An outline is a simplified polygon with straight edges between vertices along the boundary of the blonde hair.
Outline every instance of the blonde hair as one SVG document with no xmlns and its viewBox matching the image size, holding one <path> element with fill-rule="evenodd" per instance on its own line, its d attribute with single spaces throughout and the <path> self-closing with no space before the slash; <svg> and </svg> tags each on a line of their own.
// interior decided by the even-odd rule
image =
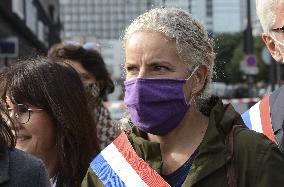
<svg viewBox="0 0 284 187">
<path fill-rule="evenodd" d="M 276 8 L 284 4 L 284 0 L 256 0 L 256 8 L 258 17 L 262 26 L 264 32 L 269 33 L 275 22 L 276 17 L 275 12 Z"/>
<path fill-rule="evenodd" d="M 202 64 L 206 65 L 208 69 L 208 73 L 207 80 L 202 91 L 198 97 L 205 99 L 210 96 L 208 86 L 211 81 L 213 74 L 213 70 L 215 54 L 213 50 L 214 43 L 212 39 L 208 35 L 207 31 L 205 29 L 197 20 L 193 19 L 192 15 L 180 9 L 170 8 L 155 8 L 143 14 L 138 17 L 126 28 L 123 39 L 123 46 L 125 47 L 126 42 L 131 34 L 138 31 L 153 31 L 161 33 L 170 39 L 175 42 L 178 54 L 183 61 L 192 69 L 197 66 Z"/>
</svg>

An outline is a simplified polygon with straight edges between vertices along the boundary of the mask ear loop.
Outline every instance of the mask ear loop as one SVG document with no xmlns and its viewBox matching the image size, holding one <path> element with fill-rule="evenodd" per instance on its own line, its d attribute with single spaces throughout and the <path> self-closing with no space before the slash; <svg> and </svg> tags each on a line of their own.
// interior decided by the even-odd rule
<svg viewBox="0 0 284 187">
<path fill-rule="evenodd" d="M 271 37 L 274 41 L 276 41 L 278 44 L 282 45 L 284 47 L 284 40 L 283 40 L 283 43 L 280 41 L 276 39 L 275 34 L 273 33 L 270 34 Z M 282 55 L 282 63 L 284 64 L 284 54 Z M 282 52 L 282 50 L 280 49 L 279 50 Z M 284 52 L 283 52 L 284 53 Z"/>
<path fill-rule="evenodd" d="M 199 68 L 199 64 L 198 66 L 196 66 L 189 77 L 184 80 L 188 81 L 190 79 L 197 70 Z"/>
<path fill-rule="evenodd" d="M 187 81 L 192 77 L 199 67 L 199 65 L 195 67 L 190 76 L 186 79 L 185 80 Z M 192 96 L 192 97 L 188 102 L 186 99 L 185 95 L 184 93 L 185 103 L 188 105 L 190 105 L 194 99 L 196 97 Z"/>
<path fill-rule="evenodd" d="M 281 41 L 277 40 L 274 33 L 270 33 L 271 38 L 281 45 L 284 46 L 284 39 L 281 43 Z"/>
</svg>

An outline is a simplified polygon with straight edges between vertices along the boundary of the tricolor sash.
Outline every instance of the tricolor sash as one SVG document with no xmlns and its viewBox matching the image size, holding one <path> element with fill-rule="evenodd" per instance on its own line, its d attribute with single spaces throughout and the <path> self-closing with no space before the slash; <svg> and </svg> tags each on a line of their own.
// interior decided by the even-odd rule
<svg viewBox="0 0 284 187">
<path fill-rule="evenodd" d="M 123 132 L 109 145 L 91 162 L 90 166 L 106 187 L 125 187 L 123 186 L 132 187 L 169 187 L 170 185 L 153 169 L 142 159 L 137 155 L 131 144 L 128 139 L 126 134 Z"/>
<path fill-rule="evenodd" d="M 242 114 L 242 117 L 244 122 L 247 127 L 257 132 L 265 134 L 269 139 L 275 142 L 275 137 L 272 126 L 271 120 L 270 113 L 269 96 L 266 96 L 261 100 L 249 109 L 249 110 Z"/>
</svg>

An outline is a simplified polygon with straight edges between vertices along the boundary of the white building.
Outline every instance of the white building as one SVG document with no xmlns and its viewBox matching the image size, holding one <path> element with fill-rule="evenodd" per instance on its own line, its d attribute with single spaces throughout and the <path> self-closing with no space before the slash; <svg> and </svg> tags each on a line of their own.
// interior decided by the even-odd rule
<svg viewBox="0 0 284 187">
<path fill-rule="evenodd" d="M 111 97 L 113 98 L 118 97 L 121 91 L 121 86 L 123 83 L 123 73 L 122 68 L 123 60 L 123 56 L 120 38 L 125 28 L 129 23 L 133 19 L 142 13 L 152 8 L 163 5 L 161 0 L 60 0 L 61 10 L 61 20 L 64 26 L 64 29 L 61 35 L 64 40 L 71 40 L 83 43 L 88 42 L 98 42 L 101 48 L 101 52 L 112 78 L 116 84 L 116 91 Z"/>
<path fill-rule="evenodd" d="M 64 25 L 64 31 L 61 36 L 65 39 L 72 39 L 74 35 L 93 36 L 99 39 L 118 39 L 128 23 L 140 14 L 153 7 L 161 6 L 161 1 L 159 0 L 95 0 L 60 0 L 61 8 L 61 19 Z"/>
<path fill-rule="evenodd" d="M 122 77 L 123 75 L 121 65 L 123 62 L 120 38 L 125 28 L 131 20 L 147 10 L 152 8 L 165 6 L 166 7 L 172 7 L 181 8 L 191 12 L 195 18 L 196 18 L 204 24 L 210 32 L 216 33 L 231 32 L 238 32 L 243 31 L 246 25 L 246 17 L 245 4 L 246 0 L 60 0 L 61 16 L 61 20 L 64 26 L 63 31 L 61 35 L 64 40 L 75 40 L 83 43 L 88 42 L 98 42 L 101 46 L 101 51 L 110 73 L 112 77 L 118 84 L 122 84 Z M 252 6 L 252 20 L 253 24 L 259 24 L 255 17 L 255 11 L 254 0 L 251 0 Z"/>
<path fill-rule="evenodd" d="M 197 19 L 206 26 L 209 32 L 217 33 L 228 33 L 239 32 L 243 31 L 246 27 L 247 21 L 247 15 L 246 6 L 247 0 L 165 0 L 166 7 L 174 7 L 183 9 L 188 11 L 192 13 L 193 17 Z M 259 22 L 257 19 L 255 11 L 255 0 L 251 0 L 251 19 L 255 34 L 259 32 Z"/>
</svg>

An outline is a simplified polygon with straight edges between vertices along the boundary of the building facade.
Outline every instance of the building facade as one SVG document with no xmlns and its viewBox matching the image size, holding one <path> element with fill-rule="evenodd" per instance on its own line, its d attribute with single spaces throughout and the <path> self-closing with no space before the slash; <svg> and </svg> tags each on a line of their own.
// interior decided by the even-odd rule
<svg viewBox="0 0 284 187">
<path fill-rule="evenodd" d="M 156 7 L 161 5 L 161 1 L 157 0 L 146 0 L 144 1 L 138 0 L 81 0 L 60 0 L 61 8 L 61 19 L 64 24 L 64 30 L 62 33 L 62 38 L 66 40 L 75 39 L 81 40 L 85 40 L 92 39 L 94 36 L 98 39 L 119 39 L 123 30 L 124 30 L 126 26 L 133 18 L 151 8 Z"/>
<path fill-rule="evenodd" d="M 111 75 L 118 85 L 122 84 L 123 80 L 123 72 L 122 67 L 123 61 L 123 57 L 120 39 L 126 26 L 130 23 L 129 22 L 142 13 L 150 9 L 157 7 L 174 7 L 184 9 L 192 13 L 193 16 L 200 21 L 207 27 L 208 31 L 214 33 L 214 34 L 240 32 L 244 30 L 246 26 L 246 13 L 245 4 L 247 0 L 142 0 L 60 0 L 61 9 L 60 14 L 64 29 L 62 31 L 61 36 L 63 40 L 71 40 L 83 43 L 90 42 L 100 43 L 101 47 L 101 52 Z M 251 0 L 252 6 L 252 21 L 257 24 L 255 13 L 254 0 Z"/>
<path fill-rule="evenodd" d="M 0 3 L 0 68 L 9 65 L 15 58 L 31 56 L 35 55 L 39 53 L 44 54 L 46 53 L 48 48 L 54 43 L 60 41 L 60 33 L 59 6 L 59 0 L 53 0 L 47 1 L 41 0 L 1 0 Z"/>
<path fill-rule="evenodd" d="M 124 77 L 123 76 L 123 55 L 121 41 L 120 39 L 125 28 L 131 20 L 149 9 L 162 6 L 162 0 L 87 0 L 60 0 L 61 10 L 60 16 L 64 27 L 61 35 L 63 40 L 67 40 L 76 41 L 81 43 L 92 42 L 100 44 L 100 50 L 108 69 L 116 85 L 116 89 L 114 93 L 108 97 L 110 100 L 119 98 L 121 94 Z"/>
<path fill-rule="evenodd" d="M 246 27 L 247 23 L 247 13 L 246 8 L 247 4 L 247 0 L 165 0 L 166 7 L 174 7 L 183 9 L 188 11 L 192 13 L 193 17 L 197 19 L 203 23 L 206 27 L 208 31 L 216 34 L 225 33 L 230 33 L 239 32 L 243 31 Z M 260 31 L 260 27 L 259 22 L 256 16 L 255 7 L 255 0 L 250 0 L 251 6 L 251 19 L 255 34 L 258 34 Z"/>
</svg>

